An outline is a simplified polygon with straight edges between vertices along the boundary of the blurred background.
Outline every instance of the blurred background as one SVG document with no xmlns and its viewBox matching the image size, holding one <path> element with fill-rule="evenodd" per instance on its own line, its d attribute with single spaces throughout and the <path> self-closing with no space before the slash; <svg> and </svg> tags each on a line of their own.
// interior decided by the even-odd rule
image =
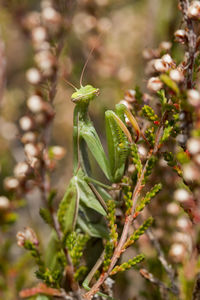
<svg viewBox="0 0 200 300">
<path fill-rule="evenodd" d="M 73 104 L 70 99 L 73 89 L 63 81 L 63 77 L 79 88 L 81 73 L 90 51 L 94 47 L 83 78 L 83 85 L 88 83 L 100 89 L 100 94 L 91 105 L 91 117 L 103 142 L 105 137 L 104 124 L 104 115 L 105 109 L 112 109 L 116 103 L 122 100 L 127 89 L 133 89 L 138 85 L 144 92 L 146 82 L 145 67 L 142 51 L 146 48 L 156 48 L 163 41 L 173 41 L 173 32 L 180 26 L 181 18 L 178 8 L 178 1 L 170 0 L 73 0 L 60 0 L 55 2 L 55 6 L 65 20 L 65 31 L 63 41 L 64 45 L 59 60 L 59 68 L 57 92 L 54 103 L 56 113 L 52 128 L 51 145 L 59 145 L 64 147 L 67 151 L 65 158 L 58 165 L 52 176 L 52 184 L 59 192 L 58 199 L 61 197 L 72 174 L 72 146 Z M 12 192 L 5 190 L 5 178 L 13 175 L 13 167 L 25 158 L 23 145 L 20 140 L 22 134 L 19 124 L 20 118 L 27 113 L 26 101 L 32 91 L 32 87 L 27 78 L 27 70 L 35 66 L 33 45 L 24 25 L 27 14 L 40 11 L 46 1 L 32 0 L 0 0 L 0 194 L 13 197 Z M 39 216 L 38 212 L 41 205 L 40 194 L 37 189 L 33 189 L 22 201 L 21 207 L 17 209 L 17 214 L 10 217 L 16 219 L 14 227 L 3 226 L 0 235 L 0 287 L 2 299 L 18 299 L 17 293 L 23 286 L 30 286 L 34 279 L 34 268 L 29 256 L 22 255 L 23 251 L 16 246 L 15 236 L 17 231 L 25 226 L 33 227 L 45 245 L 45 237 L 48 230 Z M 139 275 L 131 270 L 127 278 L 118 278 L 121 285 L 130 281 L 135 295 L 141 290 L 143 281 L 137 281 Z M 173 43 L 172 52 L 177 60 L 181 55 L 181 50 Z M 152 290 L 152 296 L 144 299 L 161 299 L 157 296 L 154 297 Z M 6 284 L 9 284 L 9 288 L 4 295 Z M 133 282 L 136 281 L 140 283 L 136 286 Z M 130 298 L 132 299 L 143 299 L 142 294 L 140 298 Z M 10 265 L 9 273 L 6 273 Z"/>
</svg>

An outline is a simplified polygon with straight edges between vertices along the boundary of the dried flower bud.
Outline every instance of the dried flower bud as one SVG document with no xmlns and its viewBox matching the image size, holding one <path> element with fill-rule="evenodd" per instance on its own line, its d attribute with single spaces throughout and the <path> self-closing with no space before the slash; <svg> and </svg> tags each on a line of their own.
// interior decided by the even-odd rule
<svg viewBox="0 0 200 300">
<path fill-rule="evenodd" d="M 20 162 L 15 166 L 14 170 L 14 174 L 16 177 L 17 178 L 20 180 L 20 179 L 24 179 L 24 177 L 28 174 L 29 170 L 29 165 L 25 162 Z"/>
<path fill-rule="evenodd" d="M 181 43 L 184 44 L 186 42 L 187 38 L 187 34 L 185 30 L 181 29 L 177 30 L 174 34 L 175 38 L 176 41 Z"/>
<path fill-rule="evenodd" d="M 200 93 L 198 91 L 194 89 L 189 89 L 191 90 L 188 90 L 187 94 L 188 98 L 188 102 L 193 106 L 196 107 L 200 105 Z"/>
<path fill-rule="evenodd" d="M 198 1 L 193 1 L 190 5 L 188 9 L 187 14 L 189 18 L 198 19 L 200 18 L 200 2 Z"/>
<path fill-rule="evenodd" d="M 27 80 L 30 84 L 36 85 L 40 83 L 42 78 L 41 75 L 40 71 L 36 68 L 32 68 L 30 69 L 26 72 L 26 76 Z"/>
<path fill-rule="evenodd" d="M 45 23 L 47 24 L 51 24 L 57 27 L 60 26 L 60 25 L 62 21 L 61 15 L 53 8 L 51 7 L 47 7 L 43 9 L 42 13 L 42 17 Z"/>
<path fill-rule="evenodd" d="M 184 258 L 186 253 L 186 250 L 184 245 L 180 243 L 174 243 L 171 247 L 169 253 L 169 254 L 175 262 L 179 262 L 183 261 Z"/>
<path fill-rule="evenodd" d="M 16 190 L 19 186 L 19 182 L 17 178 L 13 177 L 6 177 L 4 180 L 4 188 L 7 190 Z"/>
<path fill-rule="evenodd" d="M 37 136 L 35 132 L 28 131 L 30 132 L 27 132 L 22 136 L 21 141 L 23 144 L 30 143 L 35 143 L 37 139 Z"/>
<path fill-rule="evenodd" d="M 190 152 L 190 154 L 194 155 L 199 153 L 200 151 L 200 138 L 190 138 L 187 143 L 187 147 L 189 152 Z"/>
<path fill-rule="evenodd" d="M 190 225 L 190 221 L 187 217 L 183 216 L 179 218 L 178 217 L 177 223 L 177 227 L 184 231 L 187 231 L 190 227 L 191 223 Z"/>
<path fill-rule="evenodd" d="M 121 104 L 125 105 L 128 109 L 132 109 L 132 105 L 130 103 L 125 100 L 122 100 L 118 103 Z"/>
<path fill-rule="evenodd" d="M 27 105 L 31 112 L 36 113 L 41 112 L 43 109 L 43 101 L 41 97 L 37 95 L 32 95 L 27 101 Z"/>
<path fill-rule="evenodd" d="M 162 50 L 169 51 L 171 49 L 172 45 L 172 43 L 168 41 L 164 41 L 160 43 L 159 48 Z"/>
<path fill-rule="evenodd" d="M 156 92 L 160 90 L 163 86 L 163 84 L 159 77 L 153 77 L 149 79 L 147 84 L 147 88 L 153 92 Z"/>
<path fill-rule="evenodd" d="M 153 59 L 155 56 L 154 51 L 151 49 L 144 49 L 142 54 L 144 58 L 144 59 L 149 60 Z"/>
<path fill-rule="evenodd" d="M 4 196 L 0 196 L 0 211 L 3 210 L 7 210 L 10 206 L 10 202 L 8 198 Z"/>
<path fill-rule="evenodd" d="M 35 60 L 38 66 L 42 71 L 45 76 L 49 76 L 52 75 L 53 69 L 53 68 L 56 64 L 56 59 L 53 54 L 49 51 L 48 50 L 46 51 L 41 51 L 35 55 Z"/>
<path fill-rule="evenodd" d="M 181 189 L 177 189 L 174 193 L 174 199 L 179 202 L 184 202 L 188 201 L 191 197 L 190 193 L 186 190 L 182 188 Z"/>
<path fill-rule="evenodd" d="M 39 153 L 37 146 L 32 143 L 28 143 L 26 144 L 25 144 L 24 148 L 25 154 L 26 154 L 28 159 L 30 159 L 34 157 L 37 157 Z"/>
<path fill-rule="evenodd" d="M 183 166 L 183 176 L 186 181 L 194 181 L 199 179 L 199 170 L 195 164 L 189 163 Z"/>
<path fill-rule="evenodd" d="M 36 27 L 40 26 L 40 13 L 36 12 L 32 12 L 28 14 L 27 14 L 22 21 L 23 26 L 27 29 L 30 30 L 31 30 Z"/>
<path fill-rule="evenodd" d="M 38 246 L 39 242 L 35 233 L 30 227 L 26 227 L 24 231 L 19 231 L 16 236 L 17 240 L 17 243 L 19 247 L 23 247 L 25 246 L 25 242 L 27 242 L 27 241 L 31 243 L 36 246 Z"/>
<path fill-rule="evenodd" d="M 179 214 L 180 210 L 180 209 L 179 205 L 174 202 L 170 203 L 167 205 L 167 212 L 172 215 L 176 215 L 175 216 Z"/>
<path fill-rule="evenodd" d="M 24 117 L 20 118 L 19 122 L 20 128 L 24 131 L 28 131 L 32 129 L 34 125 L 33 120 L 28 116 L 22 116 Z"/>
<path fill-rule="evenodd" d="M 41 26 L 37 26 L 39 27 L 36 27 L 33 29 L 31 35 L 32 33 L 32 38 L 34 43 L 38 44 L 44 42 L 47 38 L 47 32 L 45 28 Z"/>
<path fill-rule="evenodd" d="M 125 93 L 124 100 L 131 103 L 135 102 L 136 98 L 135 97 L 136 95 L 136 91 L 134 90 L 129 90 Z"/>
<path fill-rule="evenodd" d="M 176 69 L 173 69 L 172 71 L 171 69 L 169 75 L 172 80 L 178 83 L 181 82 L 185 81 L 184 80 L 184 76 L 182 72 Z"/>
<path fill-rule="evenodd" d="M 163 59 L 158 59 L 154 60 L 154 67 L 157 72 L 164 72 L 168 71 L 170 67 L 168 63 L 164 62 Z"/>
<path fill-rule="evenodd" d="M 52 146 L 49 150 L 50 157 L 51 155 L 53 159 L 59 160 L 63 158 L 65 156 L 66 152 L 66 151 L 63 147 L 59 146 Z"/>
<path fill-rule="evenodd" d="M 175 64 L 172 58 L 169 54 L 164 54 L 166 55 L 163 55 L 161 59 L 166 63 L 171 66 L 173 66 Z"/>
<path fill-rule="evenodd" d="M 194 160 L 199 166 L 200 164 L 200 154 L 194 156 Z"/>
</svg>

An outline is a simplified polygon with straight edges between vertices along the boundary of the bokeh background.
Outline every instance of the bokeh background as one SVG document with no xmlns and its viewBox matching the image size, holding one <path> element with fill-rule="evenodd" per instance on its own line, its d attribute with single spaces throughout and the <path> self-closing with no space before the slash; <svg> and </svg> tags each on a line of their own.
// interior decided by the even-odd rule
<svg viewBox="0 0 200 300">
<path fill-rule="evenodd" d="M 89 83 L 100 89 L 100 94 L 90 106 L 91 116 L 104 144 L 105 143 L 104 116 L 105 109 L 111 108 L 122 99 L 126 90 L 139 86 L 144 92 L 147 78 L 145 71 L 145 62 L 142 55 L 145 48 L 155 48 L 163 41 L 173 41 L 173 32 L 180 26 L 181 16 L 178 10 L 178 1 L 170 0 L 60 0 L 55 2 L 58 9 L 65 19 L 66 25 L 66 32 L 64 38 L 64 46 L 59 61 L 59 76 L 58 87 L 54 105 L 56 113 L 52 131 L 51 144 L 63 146 L 68 152 L 53 174 L 52 184 L 59 191 L 58 198 L 62 196 L 72 173 L 72 146 L 73 104 L 70 99 L 73 89 L 63 81 L 63 77 L 78 87 L 82 69 L 91 49 L 95 47 L 87 66 L 83 80 L 83 84 Z M 23 19 L 26 14 L 35 11 L 40 11 L 42 1 L 36 0 L 0 0 L 0 40 L 2 48 L 0 60 L 0 194 L 11 196 L 9 192 L 5 191 L 3 181 L 8 176 L 12 176 L 14 166 L 25 158 L 23 147 L 20 141 L 21 132 L 19 128 L 19 119 L 27 112 L 26 99 L 30 95 L 32 87 L 26 80 L 26 71 L 35 65 L 34 60 L 34 52 L 30 38 L 23 26 Z M 17 219 L 14 226 L 3 228 L 0 234 L 0 287 L 2 299 L 18 299 L 17 293 L 22 287 L 30 286 L 34 280 L 34 274 L 35 268 L 29 256 L 16 246 L 15 236 L 17 231 L 27 225 L 34 228 L 45 246 L 49 233 L 38 213 L 41 202 L 39 190 L 35 189 L 22 200 L 22 207 L 17 210 Z M 144 284 L 137 272 L 130 271 L 127 277 L 119 276 L 118 282 L 120 299 L 128 299 L 128 294 L 136 295 L 143 290 L 140 297 L 130 299 L 160 299 L 150 286 L 151 296 L 145 296 Z M 173 44 L 172 53 L 178 60 L 181 55 L 181 49 Z M 130 288 L 131 292 L 123 290 L 123 285 Z M 9 285 L 9 289 L 5 289 L 5 285 Z M 156 264 L 154 260 L 154 267 L 156 270 Z M 154 250 L 145 249 L 150 252 Z M 144 240 L 144 245 L 148 245 Z"/>
</svg>

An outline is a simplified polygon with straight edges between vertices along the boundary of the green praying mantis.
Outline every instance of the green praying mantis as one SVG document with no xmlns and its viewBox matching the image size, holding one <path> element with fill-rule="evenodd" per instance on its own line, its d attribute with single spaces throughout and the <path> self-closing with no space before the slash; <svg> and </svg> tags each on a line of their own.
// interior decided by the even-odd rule
<svg viewBox="0 0 200 300">
<path fill-rule="evenodd" d="M 136 132 L 137 140 L 140 135 L 140 129 L 134 117 L 124 104 L 116 104 L 115 111 L 109 110 L 105 111 L 106 129 L 106 133 L 108 149 L 108 157 L 107 157 L 95 128 L 89 117 L 88 112 L 89 104 L 99 93 L 99 89 L 95 88 L 91 85 L 82 86 L 82 83 L 80 89 L 74 88 L 77 90 L 72 94 L 71 99 L 75 104 L 73 130 L 73 147 L 74 151 L 73 170 L 73 175 L 58 211 L 58 218 L 64 232 L 72 230 L 77 222 L 82 229 L 93 236 L 106 235 L 105 231 L 100 233 L 101 229 L 99 224 L 92 228 L 89 221 L 89 216 L 83 222 L 83 217 L 88 215 L 86 208 L 92 209 L 105 216 L 106 214 L 106 201 L 111 196 L 102 188 L 97 190 L 91 182 L 97 183 L 103 187 L 107 187 L 90 177 L 90 163 L 88 157 L 88 149 L 89 149 L 97 163 L 103 172 L 106 178 L 112 183 L 119 183 L 124 174 L 126 162 L 128 157 L 131 143 L 133 143 L 132 137 L 126 125 L 125 116 L 128 118 Z M 78 212 L 82 211 L 82 216 Z M 90 228 L 85 228 L 89 226 Z"/>
</svg>

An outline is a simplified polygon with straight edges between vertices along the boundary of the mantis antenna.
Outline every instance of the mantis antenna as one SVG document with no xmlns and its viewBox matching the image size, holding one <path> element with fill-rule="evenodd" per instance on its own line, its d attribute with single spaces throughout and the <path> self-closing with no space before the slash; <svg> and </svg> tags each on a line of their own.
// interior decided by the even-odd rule
<svg viewBox="0 0 200 300">
<path fill-rule="evenodd" d="M 82 88 L 82 82 L 84 73 L 90 58 L 95 48 L 95 45 L 90 51 L 90 52 L 86 61 L 82 70 L 81 76 L 80 79 L 80 85 Z"/>
<path fill-rule="evenodd" d="M 65 82 L 76 90 L 77 90 L 79 89 L 74 86 L 76 85 L 74 85 L 66 79 L 63 77 L 62 78 Z"/>
</svg>

